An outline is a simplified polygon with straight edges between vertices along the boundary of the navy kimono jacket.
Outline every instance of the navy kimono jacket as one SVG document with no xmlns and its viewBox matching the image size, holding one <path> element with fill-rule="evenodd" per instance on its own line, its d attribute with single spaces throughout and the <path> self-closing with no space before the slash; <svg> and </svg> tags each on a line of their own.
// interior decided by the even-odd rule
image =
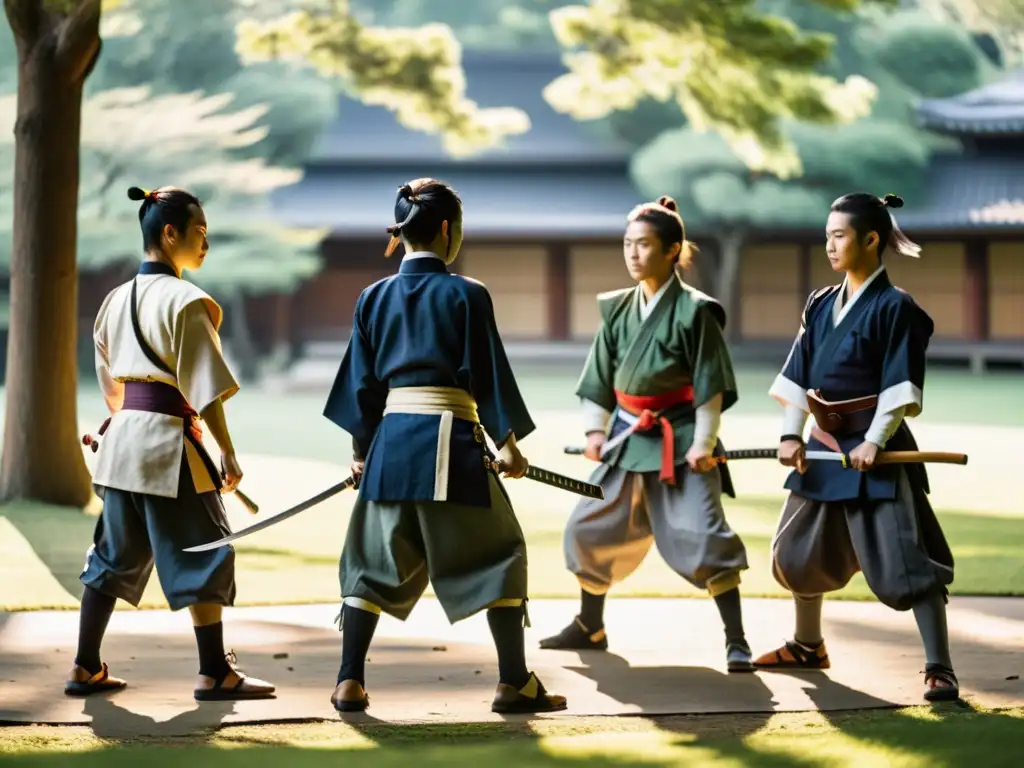
<svg viewBox="0 0 1024 768">
<path fill-rule="evenodd" d="M 352 435 L 355 455 L 366 459 L 359 492 L 370 501 L 433 501 L 440 415 L 393 413 L 383 416 L 389 388 L 438 386 L 462 388 L 476 399 L 480 422 L 499 449 L 512 433 L 519 442 L 536 429 L 518 388 L 496 326 L 491 298 L 483 283 L 448 272 L 442 260 L 430 254 L 408 254 L 396 274 L 372 284 L 361 293 L 355 308 L 352 334 L 324 410 L 324 416 Z M 473 425 L 457 417 L 452 423 L 447 500 L 452 503 L 485 507 L 490 505 L 489 485 L 484 460 L 487 445 L 478 441 Z"/>
<path fill-rule="evenodd" d="M 877 409 L 888 412 L 905 405 L 907 417 L 920 414 L 924 384 L 927 346 L 934 329 L 933 321 L 908 293 L 894 286 L 882 268 L 863 288 L 838 325 L 834 325 L 833 310 L 845 283 L 811 293 L 803 312 L 801 326 L 788 359 L 773 388 L 795 406 L 797 391 L 820 390 L 823 399 L 834 401 L 878 395 Z M 784 487 L 802 496 L 819 501 L 870 500 L 891 500 L 895 498 L 900 466 L 878 466 L 865 473 L 831 461 L 811 461 L 804 476 L 792 471 Z M 918 450 L 905 419 L 885 446 L 885 450 Z M 923 464 L 903 465 L 912 484 L 928 492 L 927 476 Z M 864 441 L 866 430 L 837 438 L 844 453 L 848 453 Z M 813 437 L 808 441 L 807 450 L 830 450 Z M 806 398 L 801 406 L 806 411 Z"/>
</svg>

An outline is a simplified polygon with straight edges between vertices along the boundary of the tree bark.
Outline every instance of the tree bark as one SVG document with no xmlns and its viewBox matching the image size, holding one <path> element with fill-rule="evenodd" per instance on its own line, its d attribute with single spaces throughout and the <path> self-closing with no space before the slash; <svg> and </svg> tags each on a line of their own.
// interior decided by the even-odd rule
<svg viewBox="0 0 1024 768">
<path fill-rule="evenodd" d="M 739 282 L 744 234 L 741 230 L 731 230 L 718 237 L 719 252 L 715 283 L 715 295 L 726 311 L 727 321 L 725 336 L 728 341 L 735 341 L 739 336 L 740 323 L 739 298 Z"/>
<path fill-rule="evenodd" d="M 77 283 L 76 256 L 80 126 L 83 84 L 99 51 L 99 0 L 82 0 L 67 13 L 60 13 L 44 0 L 5 0 L 4 4 L 18 48 L 18 83 L 10 314 L 3 451 L 0 461 L 0 500 L 24 499 L 81 507 L 91 499 L 91 478 L 84 460 L 77 415 Z"/>
<path fill-rule="evenodd" d="M 243 291 L 236 291 L 230 297 L 232 351 L 239 364 L 239 378 L 242 383 L 250 383 L 258 379 L 258 357 L 252 337 L 251 329 L 248 320 L 245 295 Z"/>
</svg>

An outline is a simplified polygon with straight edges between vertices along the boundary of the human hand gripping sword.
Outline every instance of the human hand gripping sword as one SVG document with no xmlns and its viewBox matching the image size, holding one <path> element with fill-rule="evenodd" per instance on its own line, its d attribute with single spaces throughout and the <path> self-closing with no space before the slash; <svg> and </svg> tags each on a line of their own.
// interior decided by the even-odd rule
<svg viewBox="0 0 1024 768">
<path fill-rule="evenodd" d="M 105 433 L 112 419 L 108 417 L 101 425 L 98 431 L 98 435 L 87 433 L 82 437 L 82 443 L 86 446 L 94 453 L 98 451 L 100 442 L 99 437 Z M 237 487 L 232 491 L 247 510 L 254 515 L 259 513 L 259 507 L 254 500 Z M 222 468 L 220 473 L 222 482 L 226 479 Z M 212 472 L 211 465 L 208 464 L 206 468 Z"/>
<path fill-rule="evenodd" d="M 265 529 L 285 520 L 321 503 L 347 489 L 357 487 L 358 483 L 357 475 L 353 474 L 346 479 L 334 485 L 290 508 L 278 513 L 242 530 L 212 542 L 183 549 L 187 552 L 198 552 L 212 550 L 229 544 L 241 538 Z M 603 499 L 604 495 L 600 486 L 588 483 L 538 467 L 529 466 L 524 476 L 532 480 L 580 495 L 592 498 Z M 485 466 L 490 470 L 497 472 L 501 470 L 501 463 L 485 458 Z"/>
</svg>

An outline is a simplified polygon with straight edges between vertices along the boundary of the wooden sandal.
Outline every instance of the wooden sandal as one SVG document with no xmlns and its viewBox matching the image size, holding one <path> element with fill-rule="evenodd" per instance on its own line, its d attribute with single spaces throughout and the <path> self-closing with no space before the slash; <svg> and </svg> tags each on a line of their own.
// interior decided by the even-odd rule
<svg viewBox="0 0 1024 768">
<path fill-rule="evenodd" d="M 939 664 L 926 664 L 925 671 L 925 683 L 927 687 L 923 697 L 929 702 L 944 701 L 955 701 L 959 699 L 959 687 L 957 678 L 952 669 Z M 933 681 L 947 683 L 944 685 L 930 685 Z"/>
<path fill-rule="evenodd" d="M 760 669 L 793 669 L 820 670 L 830 668 L 830 661 L 823 641 L 815 648 L 808 648 L 794 641 L 786 641 L 782 647 L 765 653 L 753 662 L 754 667 Z"/>
<path fill-rule="evenodd" d="M 370 698 L 364 687 L 355 680 L 346 680 L 338 684 L 330 700 L 335 709 L 339 712 L 361 712 L 366 710 L 370 703 Z"/>
<path fill-rule="evenodd" d="M 233 651 L 227 653 L 225 657 L 230 671 L 223 677 L 218 679 L 203 675 L 199 677 L 214 681 L 211 687 L 195 687 L 194 692 L 194 698 L 198 701 L 228 701 L 276 698 L 274 685 L 262 680 L 248 676 L 236 667 L 237 659 Z M 225 686 L 225 682 L 231 677 L 235 678 L 234 684 L 229 687 Z"/>
<path fill-rule="evenodd" d="M 86 696 L 98 693 L 124 689 L 127 685 L 125 680 L 110 676 L 107 664 L 102 662 L 102 670 L 83 681 L 67 680 L 65 684 L 65 694 L 72 696 Z"/>
<path fill-rule="evenodd" d="M 532 714 L 562 711 L 567 709 L 567 700 L 564 696 L 548 693 L 543 685 L 532 671 L 528 681 L 522 688 L 517 690 L 511 685 L 499 683 L 497 692 L 491 707 L 492 712 L 504 714 Z"/>
</svg>

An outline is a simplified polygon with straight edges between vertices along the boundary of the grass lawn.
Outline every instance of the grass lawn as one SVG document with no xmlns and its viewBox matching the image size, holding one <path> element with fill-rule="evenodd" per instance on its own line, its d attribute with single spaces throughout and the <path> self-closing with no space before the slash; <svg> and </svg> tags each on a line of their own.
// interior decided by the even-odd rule
<svg viewBox="0 0 1024 768">
<path fill-rule="evenodd" d="M 1011 465 L 1024 429 L 1024 408 L 1019 407 L 1022 376 L 972 376 L 940 371 L 931 376 L 922 429 L 943 423 L 954 425 L 931 434 L 935 450 L 962 450 L 971 433 L 969 467 L 930 467 L 935 505 L 958 564 L 953 594 L 1024 594 L 1024 494 Z M 345 477 L 350 453 L 347 436 L 321 417 L 324 394 L 275 395 L 251 388 L 228 403 L 228 416 L 246 475 L 243 486 L 268 516 L 302 500 Z M 270 529 L 238 542 L 239 605 L 331 601 L 338 600 L 337 562 L 353 497 L 351 490 Z M 0 508 L 0 577 L 0 609 L 75 608 L 82 589 L 78 578 L 96 519 L 79 511 L 17 503 Z M 786 596 L 770 575 L 768 548 L 783 497 L 785 470 L 773 462 L 747 462 L 732 468 L 740 498 L 725 501 L 729 522 L 744 537 L 751 566 L 744 576 L 746 596 Z M 561 551 L 562 530 L 577 497 L 528 480 L 506 482 L 529 542 L 531 597 L 570 597 L 578 594 L 575 579 L 565 571 Z M 538 424 L 538 433 L 525 441 L 524 450 L 534 465 L 584 478 L 594 466 L 583 458 L 562 455 L 563 444 L 580 442 L 572 394 L 575 372 L 521 371 L 522 387 Z M 775 373 L 773 369 L 741 369 L 740 390 L 753 393 L 725 419 L 722 436 L 729 447 L 771 444 L 777 439 L 777 407 L 763 394 Z M 614 590 L 619 596 L 699 596 L 697 592 L 671 572 L 653 550 L 638 572 Z M 94 431 L 104 415 L 96 390 L 82 388 L 80 414 L 83 430 Z M 254 522 L 237 501 L 228 497 L 226 502 L 235 531 Z M 146 607 L 165 606 L 155 573 L 143 602 Z M 836 597 L 857 599 L 870 596 L 860 576 Z M 994 422 L 1015 429 L 992 430 L 1004 443 L 995 445 L 977 425 Z"/>
<path fill-rule="evenodd" d="M 914 768 L 950 768 L 973 764 L 993 768 L 1019 765 L 1019 746 L 1024 740 L 1024 709 L 983 711 L 946 706 L 843 713 L 795 713 L 644 718 L 555 718 L 524 723 L 428 726 L 354 725 L 342 722 L 232 727 L 185 737 L 145 736 L 130 742 L 98 736 L 88 727 L 9 727 L 0 732 L 0 757 L 5 765 L 79 768 L 133 766 L 258 766 L 335 766 L 386 768 L 411 765 L 456 768 L 482 765 L 621 768 L 693 765 L 738 768 L 804 768 L 827 766 Z"/>
</svg>

